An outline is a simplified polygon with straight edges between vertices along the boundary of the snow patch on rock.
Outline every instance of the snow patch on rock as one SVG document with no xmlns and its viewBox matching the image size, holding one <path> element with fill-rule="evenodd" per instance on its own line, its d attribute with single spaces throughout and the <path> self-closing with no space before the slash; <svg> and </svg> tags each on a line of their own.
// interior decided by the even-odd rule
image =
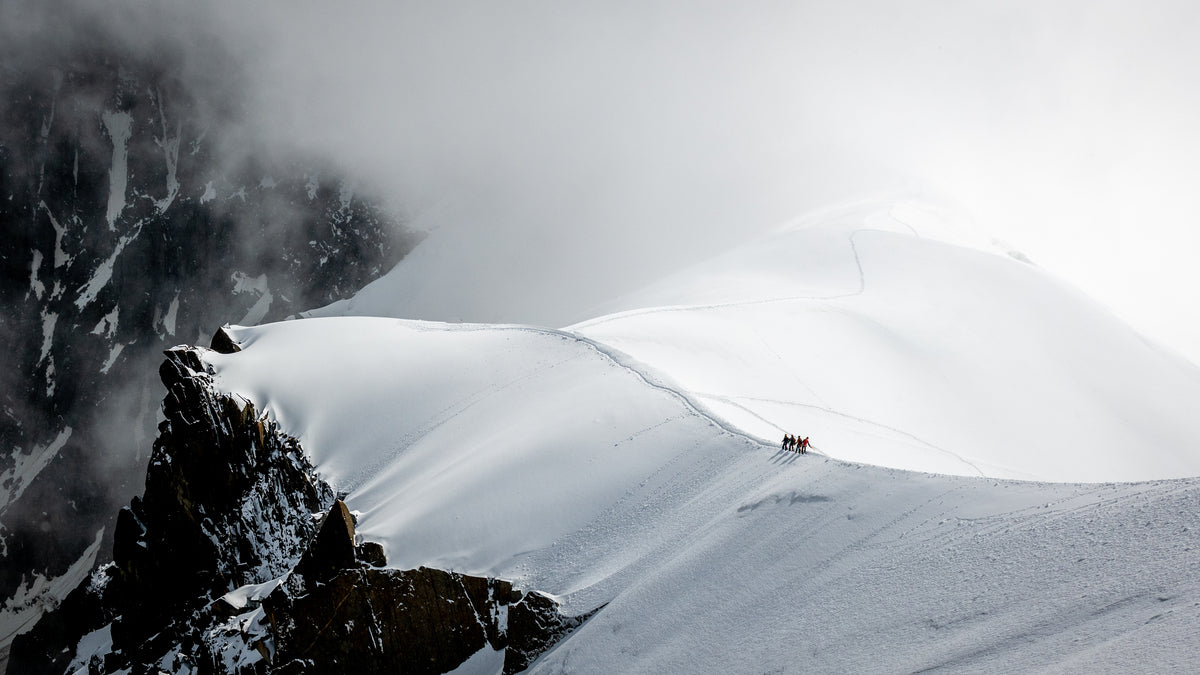
<svg viewBox="0 0 1200 675">
<path fill-rule="evenodd" d="M 35 445 L 29 454 L 17 453 L 13 456 L 15 463 L 12 468 L 0 474 L 0 512 L 2 512 L 21 495 L 29 484 L 49 463 L 65 445 L 72 435 L 72 428 L 68 426 L 58 433 L 55 439 L 45 446 Z"/>
<path fill-rule="evenodd" d="M 128 179 L 128 164 L 127 144 L 132 134 L 132 118 L 127 112 L 105 112 L 102 117 L 105 128 L 112 142 L 113 148 L 110 172 L 110 188 L 106 216 L 110 231 L 116 231 L 115 222 L 125 208 L 126 200 L 125 196 Z"/>
<path fill-rule="evenodd" d="M 118 343 L 110 349 L 109 355 L 99 371 L 102 374 L 107 374 L 118 358 L 124 349 L 126 345 L 122 343 Z"/>
<path fill-rule="evenodd" d="M 91 332 L 94 335 L 101 335 L 107 338 L 111 338 L 116 334 L 119 318 L 119 306 L 114 306 L 112 310 L 101 318 Z"/>
<path fill-rule="evenodd" d="M 93 301 L 104 287 L 110 282 L 113 272 L 113 268 L 117 259 L 127 245 L 138 237 L 141 230 L 140 222 L 131 233 L 121 236 L 108 259 L 98 265 L 89 282 L 78 289 L 79 296 L 75 301 L 77 308 L 81 309 Z"/>
<path fill-rule="evenodd" d="M 83 582 L 94 565 L 100 550 L 104 531 L 103 527 L 96 534 L 93 542 L 73 564 L 61 576 L 50 578 L 36 573 L 29 582 L 21 586 L 13 597 L 6 602 L 0 615 L 0 652 L 6 652 L 14 637 L 31 629 L 46 610 L 58 605 L 66 595 Z"/>
<path fill-rule="evenodd" d="M 177 176 L 178 158 L 180 146 L 182 123 L 177 121 L 173 136 L 171 136 L 162 102 L 161 92 L 156 91 L 154 99 L 158 107 L 161 127 L 161 137 L 155 137 L 154 141 L 163 153 L 166 170 L 166 195 L 163 199 L 155 201 L 156 207 L 161 214 L 173 203 L 179 191 L 180 185 Z"/>
<path fill-rule="evenodd" d="M 177 292 L 169 305 L 166 313 L 162 319 L 162 326 L 166 334 L 170 336 L 174 336 L 176 331 L 176 324 L 180 302 L 180 294 Z"/>
<path fill-rule="evenodd" d="M 38 301 L 42 300 L 45 291 L 45 284 L 37 277 L 40 269 L 43 257 L 41 251 L 34 249 L 32 253 L 30 268 L 30 291 Z"/>
<path fill-rule="evenodd" d="M 71 259 L 66 253 L 63 247 L 63 242 L 66 232 L 66 227 L 60 224 L 44 201 L 41 201 L 39 205 L 46 213 L 51 225 L 55 232 L 54 264 L 54 269 L 58 269 L 69 263 Z"/>
<path fill-rule="evenodd" d="M 94 657 L 101 659 L 112 651 L 112 637 L 111 633 L 112 623 L 109 623 L 89 633 L 82 638 L 77 646 L 74 658 L 68 667 L 67 673 L 88 673 L 88 664 Z"/>
<path fill-rule="evenodd" d="M 42 321 L 42 342 L 40 354 L 37 363 L 39 365 L 46 360 L 50 353 L 53 343 L 54 332 L 58 318 L 58 314 L 45 309 L 41 313 Z"/>
<path fill-rule="evenodd" d="M 274 297 L 270 290 L 267 276 L 263 274 L 253 277 L 236 271 L 230 276 L 234 282 L 233 294 L 237 295 L 249 293 L 258 294 L 258 298 L 238 323 L 242 325 L 254 325 L 260 322 L 266 315 L 269 310 Z"/>
</svg>

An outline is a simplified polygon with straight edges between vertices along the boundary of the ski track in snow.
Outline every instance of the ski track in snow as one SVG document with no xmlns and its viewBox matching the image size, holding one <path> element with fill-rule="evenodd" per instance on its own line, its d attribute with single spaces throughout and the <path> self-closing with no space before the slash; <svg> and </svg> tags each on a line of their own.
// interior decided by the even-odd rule
<svg viewBox="0 0 1200 675">
<path fill-rule="evenodd" d="M 753 333 L 763 347 L 774 356 L 777 361 L 781 363 L 787 363 L 786 359 L 773 347 L 770 344 L 757 328 L 753 328 Z M 818 392 L 809 385 L 802 379 L 793 375 L 795 381 L 812 395 L 813 397 L 824 405 L 828 406 L 828 403 L 822 398 Z M 747 409 L 747 411 L 766 422 L 774 426 L 774 422 L 765 419 Z M 778 431 L 784 432 L 783 428 Z"/>
</svg>

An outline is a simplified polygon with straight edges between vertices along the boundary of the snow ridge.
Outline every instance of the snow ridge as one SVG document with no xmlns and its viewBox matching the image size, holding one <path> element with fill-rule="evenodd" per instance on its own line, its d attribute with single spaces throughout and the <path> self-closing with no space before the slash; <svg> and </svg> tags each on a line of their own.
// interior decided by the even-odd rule
<svg viewBox="0 0 1200 675">
<path fill-rule="evenodd" d="M 106 111 L 101 117 L 112 144 L 113 148 L 110 170 L 110 189 L 106 217 L 110 231 L 116 231 L 116 221 L 124 209 L 126 203 L 125 196 L 128 179 L 127 161 L 128 163 L 127 144 L 132 134 L 132 118 L 127 112 L 118 112 Z"/>
</svg>

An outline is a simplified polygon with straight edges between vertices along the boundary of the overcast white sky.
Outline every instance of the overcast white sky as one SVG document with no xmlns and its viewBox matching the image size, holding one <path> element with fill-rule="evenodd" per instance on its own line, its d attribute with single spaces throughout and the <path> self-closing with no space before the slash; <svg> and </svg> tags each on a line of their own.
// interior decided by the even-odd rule
<svg viewBox="0 0 1200 675">
<path fill-rule="evenodd" d="M 705 255 L 810 209 L 888 189 L 905 188 L 953 202 L 972 214 L 977 223 L 1114 309 L 1139 329 L 1200 363 L 1200 233 L 1200 41 L 1200 2 L 1021 1 L 538 2 L 416 3 L 370 0 L 277 2 L 258 6 L 253 15 L 231 0 L 216 0 L 224 30 L 242 43 L 268 132 L 333 153 L 422 219 L 424 227 L 459 228 L 463 269 L 436 280 L 466 318 L 489 319 L 485 307 L 519 295 L 544 311 L 507 319 L 551 323 L 565 307 L 596 301 L 615 284 L 634 285 L 653 274 L 653 265 Z"/>
</svg>

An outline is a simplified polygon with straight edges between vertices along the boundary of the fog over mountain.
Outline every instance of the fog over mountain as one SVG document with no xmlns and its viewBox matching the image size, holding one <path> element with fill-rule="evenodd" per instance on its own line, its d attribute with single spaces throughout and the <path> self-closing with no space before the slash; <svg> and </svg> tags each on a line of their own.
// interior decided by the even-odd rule
<svg viewBox="0 0 1200 675">
<path fill-rule="evenodd" d="M 830 457 L 916 470 L 958 473 L 934 462 L 884 462 L 870 435 L 913 435 L 913 415 L 890 407 L 908 382 L 890 378 L 874 389 L 882 415 L 853 413 L 878 428 L 845 430 L 846 410 L 865 401 L 852 386 L 841 405 L 791 400 L 771 387 L 730 393 L 722 374 L 692 381 L 709 348 L 675 344 L 677 324 L 612 314 L 674 304 L 701 306 L 751 278 L 755 303 L 780 301 L 767 267 L 838 287 L 832 296 L 868 288 L 863 264 L 874 256 L 890 276 L 901 238 L 858 236 L 876 225 L 836 205 L 867 204 L 902 234 L 946 222 L 972 246 L 1029 263 L 1083 291 L 1064 290 L 1112 340 L 1069 340 L 1131 349 L 1119 378 L 1103 379 L 1092 352 L 1060 391 L 1098 391 L 1104 424 L 1057 424 L 1057 409 L 1012 396 L 1041 442 L 1025 448 L 1035 458 L 1087 436 L 1072 452 L 1139 442 L 1150 427 L 1158 455 L 1126 455 L 1086 473 L 1074 454 L 1044 472 L 987 455 L 982 476 L 1060 480 L 1120 480 L 1194 476 L 1186 414 L 1200 356 L 1200 270 L 1191 259 L 1199 248 L 1200 64 L 1194 41 L 1200 10 L 1188 2 L 886 2 L 655 2 L 589 6 L 472 2 L 149 0 L 0 0 L 0 350 L 8 359 L 0 381 L 0 672 L 8 642 L 109 556 L 117 509 L 140 492 L 163 394 L 157 371 L 165 347 L 206 342 L 220 324 L 261 325 L 295 316 L 384 315 L 419 321 L 514 323 L 573 330 L 652 362 L 704 404 L 703 419 L 737 419 L 761 441 L 788 424 L 775 418 L 779 406 L 826 410 L 830 437 L 853 438 L 859 452 Z M 995 350 L 962 342 L 956 317 L 904 303 L 927 298 L 918 282 L 882 286 L 880 305 L 904 309 L 900 327 L 925 349 L 942 340 L 974 367 Z M 982 443 L 974 435 L 997 420 L 988 393 L 943 398 L 971 410 L 960 434 L 936 406 L 915 440 L 944 460 L 961 443 L 1004 453 L 1002 424 Z M 820 246 L 799 246 L 787 260 L 770 261 L 776 234 L 798 222 L 849 228 L 825 257 Z M 1048 318 L 1030 293 L 1010 303 L 1015 316 Z M 1158 382 L 1127 411 L 1122 383 Z M 1018 330 L 1000 351 L 1020 344 L 1039 355 L 1067 332 L 1025 346 Z M 762 342 L 737 329 L 713 351 Z M 835 258 L 842 266 L 835 279 L 820 274 Z M 766 356 L 751 371 L 770 373 L 776 364 Z M 1110 311 L 1141 334 L 1114 328 Z"/>
<path fill-rule="evenodd" d="M 659 266 L 722 250 L 748 231 L 760 231 L 805 211 L 880 191 L 915 193 L 960 209 L 980 227 L 1097 298 L 1148 335 L 1200 360 L 1200 311 L 1190 299 L 1196 280 L 1188 255 L 1200 242 L 1192 224 L 1200 204 L 1191 187 L 1200 176 L 1200 135 L 1193 122 L 1200 110 L 1193 33 L 1200 11 L 1188 2 L 1164 0 L 1136 7 L 1124 2 L 918 2 L 688 3 L 663 1 L 613 7 L 548 6 L 536 3 L 283 2 L 142 3 L 129 0 L 86 10 L 92 19 L 118 27 L 152 54 L 158 44 L 190 45 L 185 65 L 197 80 L 236 86 L 250 137 L 320 151 L 413 215 L 424 230 L 462 230 L 462 267 L 491 273 L 487 284 L 448 270 L 430 278 L 443 316 L 561 322 L 614 287 L 634 288 Z M 46 26 L 50 45 L 70 33 L 44 3 L 9 2 L 7 28 L 20 35 L 26 23 Z M 216 34 L 236 69 L 205 53 Z"/>
<path fill-rule="evenodd" d="M 12 649 L 21 672 L 440 673 L 884 672 L 1029 670 L 1174 672 L 1196 661 L 1199 622 L 1200 432 L 1192 422 L 1200 369 L 1147 342 L 1092 300 L 1031 264 L 972 240 L 916 204 L 906 202 L 821 212 L 786 225 L 611 303 L 613 312 L 569 327 L 420 321 L 371 316 L 312 318 L 221 330 L 212 347 L 170 349 L 160 373 L 169 390 L 144 494 L 120 512 L 111 565 L 98 569 Z M 807 452 L 779 444 L 789 430 L 811 441 Z M 545 612 L 527 617 L 531 596 Z"/>
<path fill-rule="evenodd" d="M 388 270 L 417 241 L 396 214 L 383 210 L 331 161 L 292 147 L 255 140 L 242 103 L 245 83 L 235 53 L 216 38 L 213 25 L 201 15 L 121 4 L 98 9 L 53 3 L 9 3 L 3 7 L 6 36 L 0 79 L 0 213 L 5 235 L 0 251 L 0 349 L 7 357 L 0 381 L 0 663 L 14 634 L 29 629 L 43 609 L 54 606 L 96 562 L 106 559 L 117 509 L 142 489 L 162 392 L 156 376 L 163 348 L 206 340 L 222 323 L 280 320 L 301 310 L 343 298 Z"/>
<path fill-rule="evenodd" d="M 615 285 L 633 289 L 658 266 L 725 249 L 746 232 L 761 231 L 807 210 L 881 191 L 915 193 L 959 209 L 978 226 L 1103 302 L 1144 332 L 1200 360 L 1200 311 L 1192 300 L 1197 282 L 1189 254 L 1200 244 L 1194 223 L 1200 202 L 1191 186 L 1200 180 L 1200 97 L 1194 40 L 1200 10 L 1185 2 L 908 2 L 658 2 L 588 7 L 535 3 L 401 3 L 355 0 L 344 3 L 258 3 L 252 12 L 232 3 L 211 5 L 249 49 L 247 78 L 268 131 L 342 157 L 419 215 L 419 227 L 461 231 L 461 266 L 481 274 L 429 270 L 442 317 L 561 322 Z"/>
</svg>

